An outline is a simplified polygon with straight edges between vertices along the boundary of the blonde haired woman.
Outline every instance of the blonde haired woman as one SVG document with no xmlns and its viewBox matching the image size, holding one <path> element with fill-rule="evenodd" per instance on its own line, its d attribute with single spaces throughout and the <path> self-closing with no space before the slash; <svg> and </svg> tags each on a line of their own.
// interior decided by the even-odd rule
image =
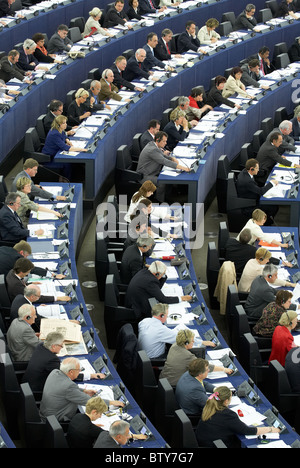
<svg viewBox="0 0 300 468">
<path fill-rule="evenodd" d="M 262 247 L 257 249 L 254 259 L 250 259 L 246 264 L 242 273 L 238 286 L 238 292 L 250 292 L 251 285 L 253 281 L 257 276 L 261 275 L 264 267 L 269 261 L 271 257 L 271 252 Z M 277 278 L 273 284 L 277 286 L 294 287 L 297 285 L 294 283 L 292 283 L 279 278 Z"/>
<path fill-rule="evenodd" d="M 199 31 L 198 34 L 198 38 L 201 44 L 209 45 L 214 43 L 218 41 L 220 39 L 220 35 L 214 30 L 219 26 L 219 22 L 216 18 L 211 18 L 206 21 L 205 27 L 204 25 Z"/>
<path fill-rule="evenodd" d="M 67 110 L 69 123 L 71 126 L 78 125 L 86 118 L 90 117 L 93 110 L 93 106 L 95 99 L 89 95 L 89 92 L 83 88 L 79 88 L 75 94 L 75 98 L 70 104 Z"/>
<path fill-rule="evenodd" d="M 40 205 L 30 200 L 28 195 L 31 193 L 31 180 L 25 176 L 18 179 L 16 184 L 17 192 L 21 199 L 21 205 L 19 209 L 18 207 L 17 213 L 21 220 L 24 226 L 27 226 L 29 217 L 27 216 L 28 211 L 43 212 L 53 214 L 58 217 L 58 218 L 62 216 L 59 212 L 48 208 L 42 204 Z"/>
<path fill-rule="evenodd" d="M 221 439 L 228 448 L 236 448 L 240 446 L 240 444 L 236 436 L 241 435 L 257 436 L 269 433 L 279 433 L 280 429 L 272 426 L 270 427 L 265 426 L 261 427 L 248 426 L 242 422 L 236 412 L 228 408 L 231 402 L 232 394 L 229 388 L 225 386 L 221 386 L 215 389 L 214 393 L 210 395 L 203 409 L 202 415 L 196 430 L 196 435 L 199 446 L 204 447 L 214 447 L 213 442 L 215 440 Z"/>
<path fill-rule="evenodd" d="M 259 209 L 255 209 L 252 213 L 252 218 L 248 220 L 248 221 L 241 231 L 242 232 L 245 228 L 250 229 L 252 236 L 248 244 L 254 244 L 256 240 L 261 240 L 270 243 L 283 248 L 288 248 L 288 244 L 284 244 L 274 239 L 273 234 L 264 233 L 261 228 L 265 223 L 267 219 L 266 213 Z M 240 232 L 236 239 L 239 240 Z"/>
<path fill-rule="evenodd" d="M 94 7 L 89 13 L 89 17 L 85 24 L 84 32 L 82 33 L 82 37 L 84 38 L 90 36 L 94 34 L 100 34 L 104 36 L 107 36 L 112 37 L 112 34 L 105 28 L 101 27 L 99 22 L 102 15 L 102 11 L 97 7 Z"/>
<path fill-rule="evenodd" d="M 59 151 L 73 151 L 84 152 L 88 150 L 74 146 L 73 146 L 69 139 L 68 139 L 65 131 L 67 127 L 67 117 L 60 115 L 55 117 L 52 123 L 50 131 L 48 132 L 42 152 L 49 155 L 53 158 Z"/>
</svg>

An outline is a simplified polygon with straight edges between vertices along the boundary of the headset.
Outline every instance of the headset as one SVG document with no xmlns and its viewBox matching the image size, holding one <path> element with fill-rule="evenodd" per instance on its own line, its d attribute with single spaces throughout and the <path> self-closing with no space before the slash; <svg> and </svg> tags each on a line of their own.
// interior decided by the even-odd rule
<svg viewBox="0 0 300 468">
<path fill-rule="evenodd" d="M 259 258 L 259 261 L 263 261 L 265 259 L 268 252 L 267 248 L 263 257 Z"/>
<path fill-rule="evenodd" d="M 185 337 L 186 341 L 185 340 L 184 345 L 186 345 L 190 344 L 190 340 L 189 342 L 186 332 L 186 330 L 183 330 L 184 332 Z"/>
<path fill-rule="evenodd" d="M 161 273 L 159 273 L 157 263 L 155 262 L 156 273 L 155 274 L 156 277 L 159 277 Z"/>
<path fill-rule="evenodd" d="M 289 324 L 290 327 L 292 325 L 292 321 L 290 319 L 289 315 L 287 311 L 285 311 L 286 314 L 288 318 Z"/>
</svg>

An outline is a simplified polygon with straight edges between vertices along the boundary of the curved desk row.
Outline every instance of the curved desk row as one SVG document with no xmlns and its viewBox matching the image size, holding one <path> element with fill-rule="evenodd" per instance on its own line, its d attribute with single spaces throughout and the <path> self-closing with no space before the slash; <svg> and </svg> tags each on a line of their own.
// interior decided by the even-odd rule
<svg viewBox="0 0 300 468">
<path fill-rule="evenodd" d="M 84 381 L 83 384 L 90 385 L 100 385 L 123 390 L 125 397 L 129 403 L 126 412 L 131 418 L 141 415 L 141 410 L 131 395 L 123 385 L 119 376 L 107 355 L 94 327 L 87 309 L 78 279 L 75 259 L 77 231 L 80 230 L 80 221 L 82 214 L 82 188 L 81 184 L 74 184 L 74 197 L 71 203 L 68 220 L 68 228 L 65 230 L 66 236 L 59 237 L 59 227 L 66 222 L 65 219 L 53 221 L 49 219 L 44 221 L 30 218 L 29 225 L 35 225 L 38 223 L 42 225 L 51 224 L 55 226 L 52 236 L 46 239 L 37 239 L 32 237 L 27 239 L 32 247 L 32 252 L 31 260 L 37 265 L 45 266 L 44 262 L 57 262 L 57 272 L 63 272 L 67 277 L 63 280 L 54 280 L 54 285 L 57 291 L 63 291 L 67 294 L 69 293 L 72 298 L 71 302 L 62 304 L 66 312 L 69 319 L 77 319 L 81 324 L 81 329 L 84 341 L 88 354 L 82 354 L 82 348 L 80 348 L 81 352 L 75 352 L 75 356 L 79 359 L 87 360 L 89 365 L 93 366 L 95 372 L 101 372 L 106 373 L 106 378 L 100 381 L 96 380 Z M 150 448 L 157 448 L 165 446 L 165 442 L 148 419 L 145 423 L 152 435 L 147 441 L 136 441 L 129 446 L 133 448 L 143 447 Z M 58 259 L 52 260 L 47 259 L 47 254 L 58 252 L 59 246 L 54 240 L 63 243 L 68 242 L 65 246 L 64 251 Z M 61 184 L 62 193 L 69 189 L 68 184 Z M 50 184 L 42 184 L 45 186 L 50 189 Z M 70 283 L 69 288 L 65 283 Z M 42 278 L 40 283 L 44 284 Z M 44 203 L 49 205 L 49 201 Z M 40 253 L 42 253 L 42 258 L 40 258 Z"/>
</svg>

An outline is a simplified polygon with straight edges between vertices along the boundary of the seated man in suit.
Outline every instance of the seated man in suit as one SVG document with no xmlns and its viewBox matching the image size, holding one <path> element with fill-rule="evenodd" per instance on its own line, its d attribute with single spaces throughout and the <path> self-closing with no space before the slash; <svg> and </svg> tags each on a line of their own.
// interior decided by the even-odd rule
<svg viewBox="0 0 300 468">
<path fill-rule="evenodd" d="M 162 68 L 166 70 L 174 70 L 156 57 L 154 52 L 156 47 L 158 43 L 158 37 L 156 33 L 152 32 L 150 32 L 147 36 L 147 44 L 143 47 L 146 52 L 146 57 L 144 63 L 145 66 L 148 71 L 154 68 L 154 67 L 158 67 Z"/>
<path fill-rule="evenodd" d="M 2 57 L 0 61 L 0 80 L 3 80 L 6 84 L 10 80 L 16 78 L 21 81 L 23 81 L 29 84 L 33 82 L 28 78 L 25 77 L 32 72 L 26 72 L 17 66 L 19 59 L 20 55 L 19 51 L 14 49 L 9 52 L 7 56 Z"/>
<path fill-rule="evenodd" d="M 29 361 L 35 348 L 40 342 L 40 341 L 32 327 L 36 318 L 36 311 L 34 306 L 29 304 L 23 304 L 18 311 L 18 318 L 13 320 L 7 332 L 7 341 L 12 357 L 13 361 Z"/>
<path fill-rule="evenodd" d="M 67 25 L 62 24 L 57 27 L 57 32 L 53 34 L 49 41 L 47 45 L 48 54 L 55 54 L 59 53 L 62 54 L 68 52 L 69 52 L 73 45 L 72 41 L 67 37 L 69 29 Z"/>
<path fill-rule="evenodd" d="M 13 181 L 11 189 L 12 193 L 17 191 L 16 184 L 19 178 L 27 176 L 31 183 L 31 193 L 30 195 L 32 198 L 37 197 L 48 200 L 55 201 L 53 200 L 60 201 L 65 201 L 67 197 L 59 195 L 55 196 L 50 192 L 49 192 L 39 185 L 34 184 L 32 178 L 36 177 L 38 170 L 39 163 L 33 158 L 29 158 L 24 161 L 23 167 L 23 171 L 22 171 L 16 175 Z"/>
<path fill-rule="evenodd" d="M 124 98 L 122 98 L 122 96 L 118 94 L 119 89 L 113 83 L 114 78 L 114 74 L 112 70 L 110 69 L 105 69 L 102 74 L 101 80 L 100 81 L 101 87 L 100 91 L 98 95 L 98 99 L 101 101 L 104 101 L 108 99 L 112 99 L 118 101 L 125 101 L 130 102 L 130 99 Z"/>
<path fill-rule="evenodd" d="M 296 141 L 300 141 L 300 107 L 298 106 L 295 110 L 293 119 L 291 120 L 292 126 L 292 136 L 295 142 Z"/>
<path fill-rule="evenodd" d="M 130 433 L 130 424 L 123 420 L 118 420 L 113 422 L 110 426 L 109 431 L 102 430 L 95 443 L 95 448 L 102 448 L 106 449 L 108 448 L 115 449 L 122 448 L 122 445 L 126 445 L 130 439 L 134 439 L 134 440 L 147 438 L 147 436 L 143 434 L 134 434 Z"/>
<path fill-rule="evenodd" d="M 234 31 L 243 30 L 248 30 L 248 29 L 256 31 L 257 21 L 254 16 L 256 9 L 255 5 L 253 4 L 248 4 L 243 12 L 239 14 L 237 18 L 233 27 Z"/>
<path fill-rule="evenodd" d="M 136 273 L 130 282 L 126 294 L 125 303 L 127 307 L 133 308 L 137 318 L 151 317 L 151 307 L 149 301 L 149 299 L 153 298 L 160 303 L 171 304 L 177 303 L 181 301 L 191 301 L 191 296 L 187 295 L 179 297 L 173 296 L 167 296 L 160 290 L 165 282 L 166 265 L 159 261 L 153 261 L 148 269 L 143 269 Z"/>
<path fill-rule="evenodd" d="M 160 1 L 150 0 L 139 0 L 139 11 L 141 15 L 145 15 L 151 13 L 163 12 L 167 7 L 165 6 L 159 6 Z"/>
<path fill-rule="evenodd" d="M 162 31 L 161 36 L 161 38 L 159 39 L 154 51 L 155 56 L 161 61 L 164 61 L 171 60 L 172 57 L 170 44 L 173 36 L 173 32 L 170 29 L 166 28 Z M 175 54 L 175 57 L 179 57 L 182 55 L 178 54 Z"/>
<path fill-rule="evenodd" d="M 252 86 L 257 88 L 268 89 L 269 89 L 269 87 L 264 85 L 262 87 L 259 82 L 260 78 L 259 67 L 259 60 L 257 59 L 253 59 L 246 63 L 241 66 L 243 73 L 243 74 L 241 78 L 241 82 L 247 87 L 248 86 Z"/>
<path fill-rule="evenodd" d="M 18 48 L 19 55 L 19 59 L 17 63 L 17 66 L 22 70 L 26 72 L 30 71 L 31 72 L 35 70 L 48 70 L 48 68 L 44 66 L 39 64 L 38 60 L 34 57 L 34 52 L 36 48 L 36 43 L 31 39 L 26 39 L 23 43 L 19 50 Z"/>
<path fill-rule="evenodd" d="M 40 287 L 35 284 L 30 284 L 29 286 L 25 286 L 23 294 L 18 294 L 14 299 L 11 304 L 10 315 L 10 320 L 11 322 L 18 317 L 18 311 L 21 306 L 25 304 L 29 304 L 31 305 L 35 302 L 39 302 L 41 294 Z M 37 317 L 36 323 L 38 330 L 40 323 L 41 317 L 36 313 Z"/>
<path fill-rule="evenodd" d="M 141 152 L 138 161 L 137 172 L 140 172 L 143 176 L 141 183 L 147 180 L 151 180 L 157 187 L 156 194 L 156 199 L 161 202 L 163 202 L 165 198 L 165 185 L 157 182 L 158 176 L 163 166 L 165 165 L 174 169 L 181 170 L 189 172 L 189 168 L 181 165 L 177 159 L 168 155 L 163 153 L 163 150 L 166 145 L 168 135 L 164 132 L 159 131 L 156 134 L 153 142 L 148 143 Z"/>
<path fill-rule="evenodd" d="M 148 125 L 147 130 L 145 130 L 142 134 L 140 138 L 140 146 L 142 150 L 149 142 L 153 141 L 155 136 L 158 131 L 160 131 L 160 121 L 156 120 L 157 119 L 153 119 L 148 122 Z"/>
<path fill-rule="evenodd" d="M 261 208 L 259 201 L 261 196 L 262 196 L 275 185 L 278 185 L 278 181 L 273 179 L 265 185 L 266 186 L 261 187 L 256 183 L 255 178 L 259 171 L 259 162 L 255 159 L 248 159 L 246 162 L 245 167 L 239 174 L 236 181 L 236 186 L 238 197 L 252 199 L 256 200 L 256 208 Z M 278 210 L 278 206 L 264 205 L 263 209 L 266 213 L 268 215 L 269 221 L 268 225 L 272 221 Z M 243 213 L 249 218 L 251 218 L 254 207 L 250 206 L 242 209 Z"/>
<path fill-rule="evenodd" d="M 120 267 L 120 272 L 121 280 L 123 284 L 129 284 L 133 276 L 139 271 L 145 267 L 149 267 L 146 263 L 147 252 L 149 252 L 155 244 L 155 241 L 150 236 L 144 237 L 139 236 L 135 244 L 131 245 L 124 251 Z"/>
<path fill-rule="evenodd" d="M 55 118 L 56 117 L 63 114 L 63 105 L 62 101 L 56 99 L 52 99 L 54 100 L 51 100 L 48 107 L 48 111 L 43 120 L 43 123 L 46 136 L 47 135 L 51 128 L 52 123 Z M 65 133 L 69 136 L 70 136 L 74 134 L 77 127 L 72 127 L 68 124 Z"/>
<path fill-rule="evenodd" d="M 24 290 L 27 285 L 25 279 L 31 272 L 35 265 L 28 259 L 22 257 L 17 260 L 12 270 L 10 270 L 6 277 L 6 282 L 7 292 L 9 297 L 12 302 L 16 296 L 20 294 L 24 294 Z M 54 301 L 66 302 L 70 301 L 70 297 L 66 296 L 46 296 L 40 296 L 39 302 L 46 302 L 56 302 Z"/>
<path fill-rule="evenodd" d="M 130 82 L 125 79 L 123 75 L 127 65 L 127 61 L 125 57 L 123 56 L 118 56 L 113 64 L 110 69 L 111 69 L 114 75 L 114 78 L 113 83 L 119 90 L 124 87 L 130 89 L 128 90 L 137 91 L 143 91 L 143 88 L 136 86 Z"/>
<path fill-rule="evenodd" d="M 264 185 L 266 181 L 274 166 L 278 163 L 288 167 L 300 167 L 300 165 L 294 164 L 286 159 L 285 156 L 280 155 L 278 148 L 281 146 L 283 138 L 281 133 L 277 132 L 272 132 L 269 139 L 263 143 L 259 150 L 256 158 L 259 164 L 259 171 L 255 178 L 258 183 Z"/>
<path fill-rule="evenodd" d="M 272 72 L 275 68 L 271 63 L 269 57 L 270 53 L 270 49 L 268 47 L 264 46 L 259 49 L 259 50 L 257 54 L 252 55 L 248 57 L 248 61 L 252 60 L 253 59 L 258 59 L 259 61 L 259 69 L 260 77 L 262 77 Z"/>
<path fill-rule="evenodd" d="M 145 66 L 144 62 L 146 58 L 146 51 L 142 48 L 136 50 L 134 55 L 130 57 L 127 63 L 126 69 L 124 71 L 123 77 L 128 81 L 132 81 L 136 79 L 138 80 L 144 78 L 147 80 L 159 81 L 157 77 L 153 77 L 153 72 L 148 70 Z"/>
<path fill-rule="evenodd" d="M 289 135 L 292 133 L 293 127 L 291 122 L 287 120 L 281 122 L 278 128 L 274 128 L 267 137 L 268 142 L 272 133 L 277 132 L 281 134 L 282 136 L 282 142 L 280 146 L 278 147 L 278 151 L 281 155 L 286 152 L 295 152 L 296 148 L 294 144 L 294 139 Z"/>
<path fill-rule="evenodd" d="M 96 80 L 92 80 L 94 81 L 91 81 L 89 90 L 88 90 L 90 98 L 94 98 L 93 107 L 93 111 L 103 110 L 104 108 L 111 109 L 110 106 L 106 105 L 105 101 L 100 101 L 99 98 L 99 94 L 101 90 L 101 85 L 100 81 Z M 88 110 L 90 106 L 90 102 L 88 99 L 86 103 L 87 105 Z"/>
<path fill-rule="evenodd" d="M 118 25 L 127 26 L 129 30 L 133 28 L 131 27 L 133 26 L 125 24 L 130 20 L 124 11 L 124 0 L 116 0 L 113 6 L 109 9 L 105 15 L 105 17 L 103 27 L 106 28 L 110 28 Z"/>
<path fill-rule="evenodd" d="M 6 196 L 4 204 L 0 211 L 0 239 L 7 242 L 16 243 L 22 240 L 26 240 L 29 235 L 29 230 L 24 227 L 21 221 L 16 212 L 21 205 L 21 199 L 16 192 L 11 192 Z M 38 229 L 35 233 L 35 235 L 41 235 L 45 232 L 41 229 Z"/>
<path fill-rule="evenodd" d="M 192 21 L 188 21 L 186 24 L 186 29 L 178 38 L 177 47 L 179 55 L 180 54 L 184 53 L 190 50 L 199 53 L 203 54 L 207 53 L 200 47 L 200 42 L 196 34 L 196 24 Z"/>
<path fill-rule="evenodd" d="M 245 311 L 248 317 L 254 320 L 258 320 L 261 316 L 263 309 L 270 303 L 275 301 L 276 294 L 276 290 L 272 286 L 277 278 L 278 274 L 277 267 L 271 264 L 267 264 L 264 268 L 262 274 L 255 278 L 251 285 L 250 291 L 247 298 L 246 302 L 244 306 Z"/>
<path fill-rule="evenodd" d="M 201 358 L 197 358 L 190 362 L 187 370 L 180 378 L 177 383 L 175 394 L 177 402 L 187 415 L 200 416 L 208 398 L 207 392 L 212 394 L 214 391 L 214 386 L 205 380 L 209 372 L 209 365 L 208 361 Z"/>
<path fill-rule="evenodd" d="M 300 61 L 300 37 L 299 37 L 297 38 L 296 38 L 294 43 L 289 47 L 288 52 L 288 53 L 291 63 Z"/>
</svg>

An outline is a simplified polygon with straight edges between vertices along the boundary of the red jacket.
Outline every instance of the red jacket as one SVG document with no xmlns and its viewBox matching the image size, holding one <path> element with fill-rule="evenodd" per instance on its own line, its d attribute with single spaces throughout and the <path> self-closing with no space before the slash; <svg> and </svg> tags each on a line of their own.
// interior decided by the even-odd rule
<svg viewBox="0 0 300 468">
<path fill-rule="evenodd" d="M 284 326 L 278 325 L 275 329 L 273 334 L 272 341 L 272 349 L 269 361 L 276 360 L 284 367 L 285 365 L 285 359 L 288 352 L 295 346 L 293 337 L 290 331 Z"/>
</svg>

